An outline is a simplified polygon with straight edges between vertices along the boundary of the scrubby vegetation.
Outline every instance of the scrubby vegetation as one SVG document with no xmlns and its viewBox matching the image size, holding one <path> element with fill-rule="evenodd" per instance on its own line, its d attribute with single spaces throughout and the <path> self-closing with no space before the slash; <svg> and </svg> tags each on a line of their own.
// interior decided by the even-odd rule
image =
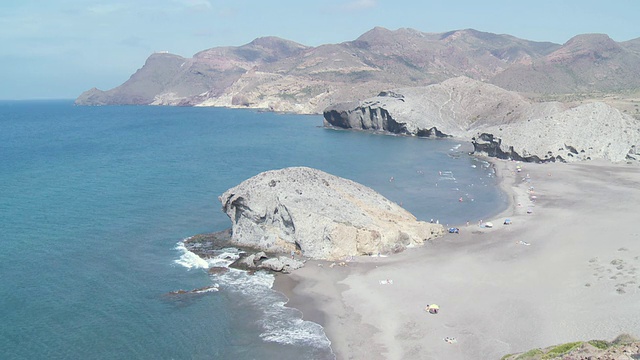
<svg viewBox="0 0 640 360">
<path fill-rule="evenodd" d="M 562 360 L 595 359 L 609 359 L 618 358 L 616 354 L 620 354 L 631 355 L 631 359 L 640 358 L 640 341 L 636 338 L 628 334 L 622 334 L 612 341 L 599 340 L 595 340 L 572 342 L 553 346 L 542 349 L 533 349 L 523 353 L 505 355 L 500 360 Z"/>
</svg>

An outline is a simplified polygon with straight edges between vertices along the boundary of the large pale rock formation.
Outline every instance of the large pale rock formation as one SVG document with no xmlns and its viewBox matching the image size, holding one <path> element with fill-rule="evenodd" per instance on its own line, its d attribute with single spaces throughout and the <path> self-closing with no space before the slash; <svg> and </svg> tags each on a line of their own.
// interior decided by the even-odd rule
<svg viewBox="0 0 640 360">
<path fill-rule="evenodd" d="M 388 132 L 413 136 L 452 136 L 472 141 L 476 153 L 502 158 L 536 162 L 585 160 L 598 158 L 616 162 L 640 159 L 640 121 L 602 102 L 593 102 L 573 105 L 556 102 L 535 103 L 514 92 L 465 77 L 460 77 L 425 87 L 405 88 L 384 92 L 375 97 L 358 102 L 343 103 L 327 108 L 324 113 L 325 126 L 332 127 Z"/>
<path fill-rule="evenodd" d="M 473 138 L 474 151 L 501 158 L 536 162 L 589 160 L 597 158 L 617 162 L 640 160 L 640 121 L 622 113 L 618 110 L 601 102 L 596 102 L 578 106 L 558 113 L 541 118 L 528 119 L 514 123 L 485 128 Z"/>
<path fill-rule="evenodd" d="M 397 90 L 381 92 L 378 96 L 361 101 L 338 104 L 324 110 L 324 126 L 355 129 L 382 131 L 414 136 L 463 137 L 470 137 L 476 129 L 494 125 L 515 122 L 523 118 L 533 118 L 546 116 L 567 109 L 564 105 L 558 102 L 534 103 L 518 94 L 489 84 L 466 77 L 457 77 L 438 84 L 421 87 L 402 88 Z"/>
<path fill-rule="evenodd" d="M 241 246 L 248 246 L 270 252 L 283 252 L 300 251 L 305 256 L 316 259 L 337 260 L 349 256 L 396 252 L 412 246 L 418 245 L 444 234 L 444 226 L 419 221 L 410 213 L 373 190 L 350 180 L 334 176 L 319 170 L 303 167 L 293 167 L 261 173 L 228 190 L 219 197 L 224 211 L 232 221 L 232 233 L 231 242 Z"/>
</svg>

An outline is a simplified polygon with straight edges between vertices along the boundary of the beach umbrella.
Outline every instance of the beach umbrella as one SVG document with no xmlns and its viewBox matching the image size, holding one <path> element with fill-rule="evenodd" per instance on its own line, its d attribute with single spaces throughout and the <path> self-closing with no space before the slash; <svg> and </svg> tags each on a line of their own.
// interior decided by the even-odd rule
<svg viewBox="0 0 640 360">
<path fill-rule="evenodd" d="M 494 227 L 492 226 L 494 225 L 490 222 L 486 222 L 485 225 L 485 227 L 490 228 Z"/>
<path fill-rule="evenodd" d="M 430 307 L 428 308 L 432 309 L 439 310 L 439 306 L 436 304 L 432 304 L 428 306 Z"/>
</svg>

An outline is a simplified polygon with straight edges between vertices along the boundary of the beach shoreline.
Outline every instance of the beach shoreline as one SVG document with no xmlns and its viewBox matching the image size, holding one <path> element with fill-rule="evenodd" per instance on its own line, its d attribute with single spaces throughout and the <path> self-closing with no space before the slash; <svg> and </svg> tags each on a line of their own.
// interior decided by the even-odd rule
<svg viewBox="0 0 640 360">
<path fill-rule="evenodd" d="M 479 226 L 481 222 L 460 225 L 460 234 L 448 234 L 425 245 L 386 257 L 359 257 L 343 266 L 330 267 L 330 262 L 308 261 L 305 267 L 290 274 L 276 276 L 274 289 L 285 294 L 290 300 L 287 306 L 298 308 L 306 319 L 323 325 L 337 359 L 442 359 L 499 358 L 506 354 L 572 341 L 595 339 L 610 340 L 624 331 L 636 335 L 640 325 L 640 230 L 635 229 L 636 215 L 640 209 L 640 169 L 637 165 L 613 164 L 602 161 L 536 164 L 491 159 L 501 188 L 510 199 L 507 209 L 482 221 L 482 226 L 491 221 L 493 228 Z M 436 315 L 425 313 L 424 306 L 431 303 L 438 303 L 442 310 Z M 511 220 L 511 225 L 502 225 L 506 217 Z"/>
</svg>

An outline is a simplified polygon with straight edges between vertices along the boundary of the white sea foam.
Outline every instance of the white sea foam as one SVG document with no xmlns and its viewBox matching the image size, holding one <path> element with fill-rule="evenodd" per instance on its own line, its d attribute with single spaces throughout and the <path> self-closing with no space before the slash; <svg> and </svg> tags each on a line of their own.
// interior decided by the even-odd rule
<svg viewBox="0 0 640 360">
<path fill-rule="evenodd" d="M 239 258 L 242 252 L 237 249 L 233 248 L 227 248 L 219 250 L 215 254 L 215 256 L 207 260 L 210 267 L 227 267 Z"/>
<path fill-rule="evenodd" d="M 219 291 L 219 284 L 213 284 L 212 286 L 201 289 L 197 289 L 192 291 L 192 293 L 196 293 L 198 294 L 202 293 L 215 292 Z"/>
<path fill-rule="evenodd" d="M 190 269 L 195 268 L 226 267 L 228 271 L 211 275 L 216 286 L 204 291 L 217 291 L 219 287 L 223 287 L 227 293 L 235 293 L 240 296 L 236 299 L 243 306 L 249 306 L 261 314 L 257 320 L 262 328 L 261 338 L 265 341 L 298 346 L 309 346 L 319 349 L 325 349 L 330 347 L 330 342 L 326 336 L 322 327 L 318 324 L 308 321 L 302 320 L 302 313 L 296 309 L 286 307 L 286 296 L 272 289 L 275 278 L 273 274 L 265 271 L 257 271 L 251 274 L 245 271 L 227 267 L 241 256 L 242 251 L 234 248 L 221 249 L 215 252 L 213 257 L 205 261 L 186 249 L 181 241 L 175 248 L 184 253 L 175 262 Z"/>
<path fill-rule="evenodd" d="M 274 318 L 268 316 L 263 323 L 265 330 L 260 336 L 263 340 L 273 342 L 292 345 L 300 345 L 313 346 L 319 348 L 325 348 L 329 347 L 331 343 L 326 336 L 323 329 L 320 325 L 309 321 L 305 321 L 300 318 L 286 317 L 282 317 L 278 314 L 274 314 Z M 286 309 L 282 303 L 282 308 L 282 312 Z M 276 317 L 280 317 L 280 319 L 274 319 Z"/>
<path fill-rule="evenodd" d="M 302 315 L 300 311 L 285 306 L 287 298 L 272 289 L 275 278 L 273 274 L 265 271 L 258 271 L 252 274 L 236 269 L 230 268 L 227 272 L 211 276 L 224 287 L 225 291 L 240 294 L 243 302 L 262 313 L 258 320 L 263 330 L 260 336 L 264 341 L 273 342 L 290 345 L 307 346 L 312 346 L 319 349 L 328 348 L 331 344 L 320 325 L 309 321 L 302 320 Z"/>
<path fill-rule="evenodd" d="M 174 260 L 174 264 L 175 263 L 189 269 L 194 269 L 200 268 L 205 269 L 209 268 L 209 263 L 194 253 L 189 251 L 185 246 L 183 242 L 179 242 L 176 246 L 175 249 L 183 253 L 182 254 L 179 259 Z"/>
</svg>

